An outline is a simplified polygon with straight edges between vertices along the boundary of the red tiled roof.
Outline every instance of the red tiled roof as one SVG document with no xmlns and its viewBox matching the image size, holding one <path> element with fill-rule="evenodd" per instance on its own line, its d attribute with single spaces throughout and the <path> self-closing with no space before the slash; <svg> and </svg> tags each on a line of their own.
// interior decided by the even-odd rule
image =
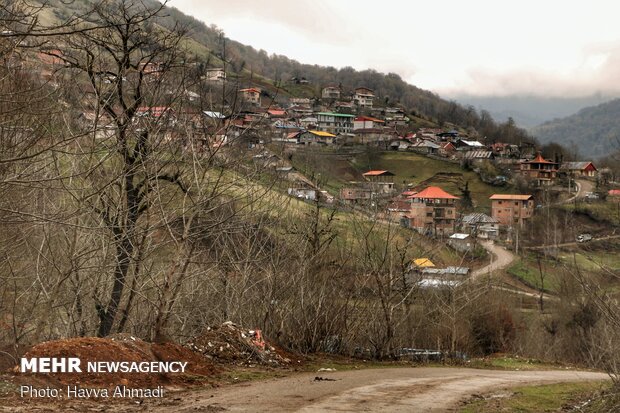
<svg viewBox="0 0 620 413">
<path fill-rule="evenodd" d="M 286 111 L 284 110 L 283 110 L 272 109 L 268 110 L 268 113 L 273 116 L 284 116 L 286 115 Z"/>
<path fill-rule="evenodd" d="M 240 89 L 239 91 L 241 92 L 245 92 L 260 93 L 260 90 L 255 88 L 248 88 L 244 89 Z"/>
<path fill-rule="evenodd" d="M 149 113 L 153 116 L 155 117 L 159 117 L 166 113 L 166 112 L 171 111 L 171 107 L 139 107 L 137 110 L 137 114 L 145 114 Z"/>
<path fill-rule="evenodd" d="M 437 199 L 459 199 L 459 197 L 454 196 L 446 192 L 442 188 L 431 186 L 426 188 L 420 192 L 410 197 L 411 198 Z"/>
<path fill-rule="evenodd" d="M 372 170 L 363 174 L 363 176 L 379 176 L 384 175 L 393 176 L 394 174 L 386 170 Z"/>
<path fill-rule="evenodd" d="M 365 116 L 359 116 L 354 119 L 356 121 L 371 121 L 379 123 L 384 123 L 384 121 L 376 118 Z"/>
<path fill-rule="evenodd" d="M 618 189 L 613 189 L 608 191 L 608 195 L 613 196 L 620 196 L 620 190 Z"/>
</svg>

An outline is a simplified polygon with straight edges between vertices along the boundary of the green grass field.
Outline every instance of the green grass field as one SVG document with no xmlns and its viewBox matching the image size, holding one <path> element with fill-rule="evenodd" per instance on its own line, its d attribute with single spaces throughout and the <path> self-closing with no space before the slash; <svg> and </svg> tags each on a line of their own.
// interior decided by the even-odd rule
<svg viewBox="0 0 620 413">
<path fill-rule="evenodd" d="M 459 164 L 435 159 L 411 152 L 403 152 L 392 151 L 381 153 L 377 161 L 372 164 L 372 169 L 385 169 L 395 174 L 394 182 L 403 186 L 408 185 L 416 185 L 423 181 L 428 179 L 441 172 L 456 173 L 462 174 L 462 178 L 459 182 L 449 181 L 439 181 L 431 183 L 456 196 L 461 196 L 460 186 L 467 182 L 475 205 L 481 212 L 490 212 L 490 196 L 495 193 L 514 193 L 514 189 L 509 187 L 496 187 L 484 183 L 475 172 L 463 170 Z M 368 164 L 355 159 L 352 165 L 363 172 L 368 168 Z"/>
<path fill-rule="evenodd" d="M 522 258 L 506 270 L 511 275 L 522 280 L 533 287 L 538 289 L 542 288 L 547 291 L 553 292 L 557 292 L 560 285 L 557 272 L 554 269 L 553 264 L 543 260 L 542 264 L 543 280 L 541 284 L 541 279 L 540 272 L 537 261 L 531 257 L 527 256 Z"/>
<path fill-rule="evenodd" d="M 597 393 L 609 387 L 609 382 L 589 382 L 564 383 L 545 385 L 525 386 L 499 391 L 482 399 L 472 400 L 460 409 L 460 413 L 486 413 L 509 412 L 531 413 L 554 412 L 564 411 L 564 407 L 577 405 L 582 401 L 595 397 Z M 581 410 L 566 410 L 570 411 L 583 411 Z"/>
</svg>

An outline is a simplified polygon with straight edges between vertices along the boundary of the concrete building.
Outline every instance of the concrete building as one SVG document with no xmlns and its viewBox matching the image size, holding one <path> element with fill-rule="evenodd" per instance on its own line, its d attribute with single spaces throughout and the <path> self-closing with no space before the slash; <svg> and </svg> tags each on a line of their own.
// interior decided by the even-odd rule
<svg viewBox="0 0 620 413">
<path fill-rule="evenodd" d="M 358 107 L 365 108 L 373 108 L 373 101 L 375 96 L 373 90 L 365 87 L 359 87 L 355 89 L 355 93 L 353 97 L 354 102 Z"/>
<path fill-rule="evenodd" d="M 332 133 L 333 134 L 348 134 L 353 132 L 353 122 L 355 117 L 354 115 L 329 112 L 319 112 L 316 116 L 318 124 L 318 130 Z"/>
<path fill-rule="evenodd" d="M 492 202 L 492 218 L 495 218 L 502 225 L 509 227 L 523 226 L 526 221 L 533 216 L 534 206 L 534 201 L 532 195 L 493 194 L 490 198 Z"/>
</svg>

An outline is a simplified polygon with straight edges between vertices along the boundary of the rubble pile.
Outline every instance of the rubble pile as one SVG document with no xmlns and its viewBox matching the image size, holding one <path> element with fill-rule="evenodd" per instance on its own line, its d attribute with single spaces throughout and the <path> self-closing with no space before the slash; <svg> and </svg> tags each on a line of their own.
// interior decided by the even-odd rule
<svg viewBox="0 0 620 413">
<path fill-rule="evenodd" d="M 219 326 L 208 327 L 198 336 L 186 344 L 188 348 L 216 361 L 251 366 L 255 364 L 274 366 L 289 365 L 291 361 L 287 354 L 266 342 L 263 338 L 260 330 L 246 330 L 229 321 Z"/>
</svg>

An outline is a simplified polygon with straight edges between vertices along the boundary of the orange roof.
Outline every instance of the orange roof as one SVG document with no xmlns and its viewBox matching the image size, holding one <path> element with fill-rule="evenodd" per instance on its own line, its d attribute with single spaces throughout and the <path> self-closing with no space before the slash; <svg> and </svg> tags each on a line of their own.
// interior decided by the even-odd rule
<svg viewBox="0 0 620 413">
<path fill-rule="evenodd" d="M 354 119 L 356 121 L 372 121 L 378 123 L 385 123 L 384 121 L 379 119 L 367 116 L 359 116 Z"/>
<path fill-rule="evenodd" d="M 508 194 L 494 194 L 488 199 L 495 200 L 528 200 L 532 198 L 532 195 L 528 195 Z"/>
<path fill-rule="evenodd" d="M 243 92 L 260 93 L 260 90 L 255 88 L 248 88 L 244 89 L 241 89 L 238 91 Z"/>
<path fill-rule="evenodd" d="M 431 186 L 426 188 L 420 192 L 410 197 L 411 198 L 437 199 L 459 199 L 459 197 L 454 196 L 446 192 L 442 188 Z"/>
<path fill-rule="evenodd" d="M 547 160 L 542 157 L 541 153 L 540 154 L 539 152 L 534 160 L 525 162 L 526 163 L 539 163 L 552 164 L 556 164 L 558 163 Z"/>
<path fill-rule="evenodd" d="M 363 174 L 363 176 L 379 176 L 384 175 L 389 176 L 393 176 L 394 174 L 386 170 L 372 170 Z"/>
</svg>

